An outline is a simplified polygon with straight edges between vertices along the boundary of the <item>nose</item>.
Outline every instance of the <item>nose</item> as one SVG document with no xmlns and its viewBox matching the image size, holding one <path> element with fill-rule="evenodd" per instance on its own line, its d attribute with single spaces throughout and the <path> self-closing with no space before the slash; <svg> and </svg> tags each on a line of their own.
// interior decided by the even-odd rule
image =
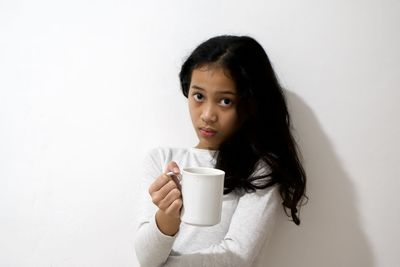
<svg viewBox="0 0 400 267">
<path fill-rule="evenodd" d="M 216 109 L 212 103 L 207 103 L 209 104 L 204 105 L 204 107 L 201 114 L 201 118 L 204 122 L 208 124 L 211 123 L 215 123 L 217 120 L 217 114 Z"/>
</svg>

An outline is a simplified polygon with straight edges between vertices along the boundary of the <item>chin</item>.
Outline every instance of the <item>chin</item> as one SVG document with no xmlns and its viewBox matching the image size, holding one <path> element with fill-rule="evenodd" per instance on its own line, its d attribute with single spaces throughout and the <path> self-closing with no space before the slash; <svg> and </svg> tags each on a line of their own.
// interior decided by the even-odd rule
<svg viewBox="0 0 400 267">
<path fill-rule="evenodd" d="M 200 143 L 196 146 L 199 148 L 211 150 L 218 150 L 218 145 L 212 144 L 207 142 L 203 142 L 201 143 Z"/>
</svg>

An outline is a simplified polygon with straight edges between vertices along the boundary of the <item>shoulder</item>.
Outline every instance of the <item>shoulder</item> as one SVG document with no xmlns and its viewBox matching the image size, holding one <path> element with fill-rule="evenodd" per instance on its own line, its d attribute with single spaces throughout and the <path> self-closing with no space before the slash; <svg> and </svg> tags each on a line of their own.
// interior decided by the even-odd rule
<svg viewBox="0 0 400 267">
<path fill-rule="evenodd" d="M 242 192 L 239 198 L 239 203 L 242 208 L 245 207 L 252 211 L 256 210 L 261 209 L 261 210 L 274 209 L 280 205 L 281 201 L 281 197 L 279 191 L 279 185 L 275 184 L 263 189 L 257 189 L 252 192 Z"/>
<path fill-rule="evenodd" d="M 148 150 L 145 157 L 147 161 L 148 160 L 159 161 L 163 162 L 171 160 L 174 158 L 179 158 L 185 155 L 190 152 L 190 148 L 186 148 L 168 147 L 163 147 L 159 146 L 161 147 L 155 147 Z"/>
<path fill-rule="evenodd" d="M 164 169 L 166 164 L 170 161 L 177 158 L 176 157 L 177 152 L 180 150 L 172 147 L 154 147 L 147 150 L 146 151 L 142 160 L 142 164 L 143 172 L 144 177 L 149 177 L 152 179 L 162 173 Z"/>
</svg>

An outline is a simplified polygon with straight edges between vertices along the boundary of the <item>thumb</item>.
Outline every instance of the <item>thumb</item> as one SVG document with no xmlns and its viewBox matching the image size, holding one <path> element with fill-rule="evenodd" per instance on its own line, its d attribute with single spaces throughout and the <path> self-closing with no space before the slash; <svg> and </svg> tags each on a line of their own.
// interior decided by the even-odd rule
<svg viewBox="0 0 400 267">
<path fill-rule="evenodd" d="M 166 171 L 167 172 L 173 172 L 175 174 L 179 174 L 180 172 L 180 170 L 178 165 L 175 161 L 171 161 L 167 164 L 165 172 Z"/>
</svg>

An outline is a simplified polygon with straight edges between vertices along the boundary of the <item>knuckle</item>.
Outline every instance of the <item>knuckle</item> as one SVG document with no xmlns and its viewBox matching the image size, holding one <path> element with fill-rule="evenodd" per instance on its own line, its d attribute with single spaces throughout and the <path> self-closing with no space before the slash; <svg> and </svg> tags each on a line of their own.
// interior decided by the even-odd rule
<svg viewBox="0 0 400 267">
<path fill-rule="evenodd" d="M 162 201 L 160 200 L 162 200 L 160 196 L 156 194 L 153 194 L 152 197 L 152 202 L 157 205 Z"/>
<path fill-rule="evenodd" d="M 176 189 L 176 183 L 172 180 L 171 179 L 168 183 L 168 185 L 171 189 L 172 187 L 172 191 L 175 187 Z"/>
<path fill-rule="evenodd" d="M 165 202 L 160 202 L 158 206 L 158 208 L 162 210 L 166 210 L 167 209 L 167 205 L 166 207 Z"/>
<path fill-rule="evenodd" d="M 148 189 L 148 193 L 151 195 L 155 194 L 156 193 L 155 186 L 153 183 Z"/>
<path fill-rule="evenodd" d="M 177 199 L 178 198 L 181 196 L 181 193 L 179 189 L 175 188 L 172 190 L 173 197 L 174 195 Z"/>
<path fill-rule="evenodd" d="M 164 173 L 165 174 L 160 175 L 159 179 L 161 183 L 165 183 L 169 180 L 169 176 L 168 175 Z"/>
<path fill-rule="evenodd" d="M 177 206 L 175 207 L 180 208 L 181 207 L 183 203 L 181 199 L 179 199 L 181 198 L 177 199 L 173 202 L 174 206 Z"/>
</svg>

